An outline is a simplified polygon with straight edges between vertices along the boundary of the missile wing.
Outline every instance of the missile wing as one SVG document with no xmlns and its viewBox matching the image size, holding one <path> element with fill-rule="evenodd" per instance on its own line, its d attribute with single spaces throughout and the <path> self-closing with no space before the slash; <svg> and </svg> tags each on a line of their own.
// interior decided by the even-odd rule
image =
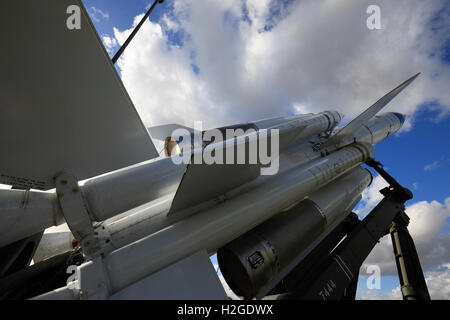
<svg viewBox="0 0 450 320">
<path fill-rule="evenodd" d="M 373 117 L 393 99 L 405 88 L 419 76 L 420 72 L 408 79 L 386 94 L 371 106 L 358 116 L 349 123 L 343 128 L 330 138 L 328 141 L 321 145 L 321 149 L 325 149 L 330 146 L 336 145 L 352 136 L 360 127 L 364 125 Z M 400 119 L 403 115 L 399 115 Z"/>
<path fill-rule="evenodd" d="M 1 20 L 0 26 L 3 31 L 14 28 L 14 32 L 4 32 L 2 39 L 3 52 L 0 61 L 0 147 L 3 151 L 0 160 L 0 183 L 22 188 L 47 190 L 55 187 L 54 178 L 62 171 L 72 172 L 80 179 L 85 179 L 157 157 L 156 149 L 95 30 L 81 1 L 56 1 L 46 0 L 37 2 L 32 0 L 16 1 L 7 0 L 0 3 Z M 71 30 L 65 23 L 71 16 L 66 11 L 74 3 L 79 10 L 81 28 Z"/>
</svg>

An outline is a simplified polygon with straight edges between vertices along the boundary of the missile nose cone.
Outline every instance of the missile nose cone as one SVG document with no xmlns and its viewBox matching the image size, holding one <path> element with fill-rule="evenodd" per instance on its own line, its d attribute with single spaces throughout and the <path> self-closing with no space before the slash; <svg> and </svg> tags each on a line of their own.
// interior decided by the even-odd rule
<svg viewBox="0 0 450 320">
<path fill-rule="evenodd" d="M 399 113 L 393 112 L 393 113 L 400 121 L 402 125 L 403 125 L 405 121 L 405 117 L 404 115 Z"/>
</svg>

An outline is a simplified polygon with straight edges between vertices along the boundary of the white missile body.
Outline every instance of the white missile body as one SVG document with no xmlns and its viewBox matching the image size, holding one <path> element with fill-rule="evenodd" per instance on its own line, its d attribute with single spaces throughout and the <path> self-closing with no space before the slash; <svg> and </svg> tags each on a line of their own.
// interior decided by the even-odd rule
<svg viewBox="0 0 450 320">
<path fill-rule="evenodd" d="M 401 119 L 393 113 L 386 113 L 370 121 L 356 132 L 347 147 L 335 147 L 328 150 L 329 155 L 313 150 L 312 146 L 319 142 L 320 138 L 314 136 L 308 140 L 297 143 L 280 154 L 280 170 L 275 176 L 261 176 L 226 193 L 226 201 L 208 199 L 196 213 L 168 214 L 174 195 L 174 187 L 165 190 L 173 191 L 144 205 L 106 221 L 102 226 L 110 235 L 110 239 L 103 262 L 108 274 L 108 295 L 112 295 L 145 278 L 203 249 L 210 254 L 278 213 L 313 193 L 364 162 L 373 153 L 372 144 L 380 141 L 397 131 L 402 125 Z M 342 214 L 342 210 L 325 210 L 328 215 Z M 345 205 L 351 205 L 354 195 L 345 201 Z M 158 166 L 157 161 L 143 166 Z M 106 185 L 107 176 L 99 178 Z M 82 274 L 83 268 L 91 266 L 87 264 L 79 267 Z M 326 208 L 326 201 L 317 200 Z M 145 170 L 142 168 L 136 167 L 128 170 Z"/>
</svg>

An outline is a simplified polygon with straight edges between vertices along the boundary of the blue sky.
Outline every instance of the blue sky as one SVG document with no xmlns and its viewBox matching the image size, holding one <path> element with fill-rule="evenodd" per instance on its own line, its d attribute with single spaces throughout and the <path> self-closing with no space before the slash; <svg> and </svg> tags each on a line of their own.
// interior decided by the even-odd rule
<svg viewBox="0 0 450 320">
<path fill-rule="evenodd" d="M 389 139 L 383 141 L 376 146 L 375 152 L 374 156 L 386 166 L 387 170 L 393 174 L 403 185 L 411 189 L 414 193 L 414 199 L 410 201 L 420 201 L 433 199 L 442 202 L 449 196 L 450 190 L 450 186 L 448 182 L 450 178 L 450 117 L 446 117 L 440 120 L 436 120 L 437 116 L 437 112 L 428 110 L 427 105 L 423 105 L 417 113 L 414 126 L 411 131 L 401 133 Z M 424 168 L 429 165 L 429 170 Z M 418 185 L 414 188 L 414 183 Z"/>
<path fill-rule="evenodd" d="M 419 2 L 404 4 L 400 2 L 374 1 L 381 6 L 383 30 L 369 32 L 365 26 L 365 2 L 336 6 L 317 1 L 298 1 L 268 2 L 237 1 L 216 6 L 206 3 L 179 1 L 175 7 L 173 1 L 167 0 L 154 10 L 150 18 L 118 64 L 117 68 L 145 124 L 154 125 L 172 121 L 191 125 L 191 120 L 200 118 L 212 126 L 299 112 L 316 112 L 334 108 L 348 115 L 347 121 L 399 83 L 418 71 L 423 73 L 415 82 L 390 104 L 388 111 L 399 111 L 408 115 L 405 129 L 375 146 L 375 156 L 399 182 L 413 191 L 414 199 L 408 202 L 414 217 L 419 203 L 426 209 L 440 208 L 445 216 L 450 210 L 446 205 L 446 199 L 450 197 L 450 108 L 449 81 L 450 49 L 449 28 L 450 4 L 445 1 L 433 1 L 429 7 Z M 83 0 L 100 36 L 122 41 L 130 30 L 135 16 L 142 14 L 151 2 L 147 0 Z M 384 275 L 382 279 L 382 289 L 373 294 L 365 288 L 365 277 L 359 280 L 358 298 L 390 298 L 391 291 L 399 285 L 396 276 Z M 450 231 L 448 214 L 436 234 L 418 239 L 422 249 L 439 238 L 445 250 L 450 242 L 446 242 Z M 429 267 L 429 272 L 445 269 L 445 273 L 431 275 L 449 280 L 450 273 L 442 266 L 450 263 L 446 252 Z M 440 288 L 435 297 L 447 297 L 448 288 Z M 117 44 L 109 48 L 111 56 L 118 48 Z M 426 226 L 413 226 L 418 233 Z M 363 200 L 369 203 L 368 195 Z"/>
</svg>

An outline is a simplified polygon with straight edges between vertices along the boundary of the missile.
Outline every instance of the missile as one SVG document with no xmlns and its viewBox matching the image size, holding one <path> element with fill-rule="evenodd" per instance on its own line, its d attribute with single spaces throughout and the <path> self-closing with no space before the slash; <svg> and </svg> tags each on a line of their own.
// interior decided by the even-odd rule
<svg viewBox="0 0 450 320">
<path fill-rule="evenodd" d="M 373 150 L 364 145 L 346 147 L 325 157 L 317 159 L 293 170 L 273 176 L 258 187 L 194 214 L 148 236 L 110 252 L 104 257 L 104 263 L 110 275 L 110 289 L 115 292 L 171 264 L 200 250 L 205 249 L 210 253 L 214 253 L 217 249 L 248 231 L 314 191 L 325 185 L 345 172 L 358 166 L 371 156 Z M 114 245 L 114 236 L 110 242 Z M 122 270 L 129 270 L 125 274 Z"/>
<path fill-rule="evenodd" d="M 176 164 L 173 160 L 174 156 L 157 160 L 152 160 L 90 179 L 80 188 L 91 220 L 100 222 L 175 192 L 186 169 L 186 164 Z M 15 190 L 0 190 L 0 209 L 4 212 L 1 218 L 0 231 L 3 235 L 0 239 L 0 247 L 37 233 L 47 228 L 64 223 L 64 219 L 55 193 L 45 193 L 33 191 Z M 292 144 L 305 138 L 333 128 L 339 123 L 342 117 L 337 111 L 326 111 L 318 114 L 300 115 L 288 117 L 281 117 L 255 121 L 250 127 L 258 130 L 270 128 L 280 130 L 280 141 L 286 146 Z M 217 129 L 224 131 L 235 128 L 243 128 L 242 124 Z"/>
<path fill-rule="evenodd" d="M 174 263 L 202 249 L 212 254 L 232 240 L 237 238 L 290 206 L 354 168 L 360 165 L 373 154 L 372 142 L 376 143 L 396 132 L 403 124 L 402 119 L 392 113 L 385 113 L 369 121 L 355 132 L 351 143 L 343 147 L 330 147 L 324 152 L 313 151 L 311 147 L 311 142 L 315 143 L 322 140 L 318 137 L 295 145 L 280 154 L 280 171 L 275 176 L 262 176 L 227 193 L 227 202 L 205 204 L 201 211 L 179 216 L 179 220 L 171 220 L 169 215 L 163 215 L 156 221 L 157 227 L 153 224 L 153 219 L 140 219 L 141 223 L 122 230 L 119 240 L 111 233 L 111 248 L 103 261 L 110 275 L 110 291 L 117 292 L 129 285 Z M 145 230 L 144 224 L 154 232 L 145 237 L 137 239 L 133 233 L 135 229 Z M 126 225 L 126 217 L 117 222 Z M 130 270 L 126 274 L 120 270 Z"/>
<path fill-rule="evenodd" d="M 92 179 L 81 187 L 92 221 L 102 221 L 120 214 L 122 219 L 104 224 L 111 235 L 111 251 L 137 240 L 182 219 L 183 215 L 166 215 L 186 167 L 185 165 L 175 165 L 170 157 L 155 161 L 151 161 Z M 64 223 L 64 219 L 55 194 L 20 190 L 0 190 L 2 217 L 0 245 L 5 245 L 24 238 L 50 227 Z M 404 119 L 401 115 L 393 113 L 385 113 L 370 120 L 367 125 L 360 128 L 349 141 L 362 143 L 375 144 L 398 130 L 403 123 Z M 313 151 L 311 147 L 311 141 L 320 141 L 316 140 L 301 142 L 298 146 L 285 151 L 280 154 L 280 166 L 279 175 L 321 157 L 321 153 Z M 235 193 L 240 194 L 265 183 L 270 177 L 262 176 L 229 193 L 230 198 Z M 290 118 L 276 118 L 255 122 L 262 127 L 289 123 Z M 328 121 L 324 115 L 325 119 L 323 129 L 328 129 Z M 340 115 L 336 112 L 333 119 L 340 120 Z M 296 121 L 303 118 L 299 116 Z"/>
<path fill-rule="evenodd" d="M 111 236 L 111 244 L 114 248 L 118 248 L 149 235 L 170 225 L 182 219 L 184 215 L 167 215 L 176 192 L 172 192 L 156 200 L 150 202 L 129 212 L 125 212 L 120 215 L 121 218 L 111 223 L 106 223 L 103 225 Z M 280 167 L 277 176 L 261 176 L 227 193 L 227 198 L 232 199 L 246 193 L 259 188 L 278 176 L 296 169 L 301 170 L 308 170 L 307 166 L 309 162 L 323 158 L 322 154 L 313 150 L 311 146 L 321 139 L 314 138 L 317 140 L 305 141 L 285 151 L 280 154 Z M 401 128 L 402 123 L 396 114 L 386 113 L 369 121 L 366 126 L 362 127 L 355 133 L 353 141 L 358 142 L 369 148 L 372 143 L 376 143 L 389 136 Z M 313 165 L 311 170 L 316 170 Z"/>
<path fill-rule="evenodd" d="M 338 220 L 342 221 L 363 190 L 370 184 L 372 177 L 369 170 L 357 167 L 313 193 L 305 199 L 284 212 L 280 213 L 218 250 L 217 257 L 221 272 L 232 290 L 239 296 L 250 298 L 256 296 L 261 288 L 271 280 L 310 245 L 320 235 Z"/>
<path fill-rule="evenodd" d="M 285 117 L 279 117 L 260 120 L 246 123 L 231 125 L 203 131 L 201 130 L 189 130 L 189 128 L 172 124 L 165 126 L 158 126 L 156 130 L 153 128 L 149 128 L 150 133 L 155 137 L 165 141 L 164 151 L 167 157 L 181 153 L 183 148 L 183 143 L 187 143 L 192 150 L 199 148 L 204 148 L 212 142 L 216 143 L 228 139 L 250 133 L 251 132 L 266 129 L 276 129 L 280 131 L 281 141 L 281 149 L 289 145 L 318 133 L 331 131 L 337 125 L 342 121 L 342 115 L 336 111 L 326 111 L 316 114 L 303 114 Z M 215 137 L 214 141 L 206 141 L 202 138 L 211 134 L 212 131 L 217 131 L 221 133 L 219 137 Z M 173 133 L 177 126 L 185 131 L 174 136 Z"/>
</svg>

